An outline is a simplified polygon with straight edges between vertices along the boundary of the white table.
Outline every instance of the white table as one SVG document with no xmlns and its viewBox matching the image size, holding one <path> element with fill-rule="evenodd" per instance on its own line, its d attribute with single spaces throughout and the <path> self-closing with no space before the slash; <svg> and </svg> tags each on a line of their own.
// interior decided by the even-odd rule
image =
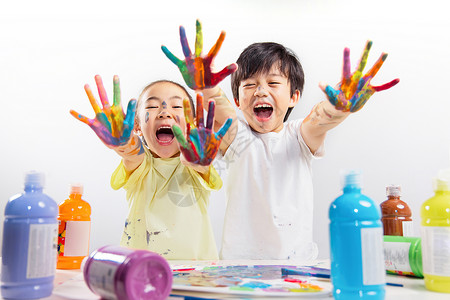
<svg viewBox="0 0 450 300">
<path fill-rule="evenodd" d="M 400 276 L 392 275 L 387 275 L 387 282 L 403 284 L 404 287 L 386 286 L 386 300 L 401 300 L 405 299 L 410 300 L 450 300 L 450 294 L 442 293 L 438 293 L 426 290 L 423 279 Z M 92 300 L 96 300 L 101 298 L 91 292 L 88 288 L 83 279 L 81 270 L 57 270 L 55 278 L 55 284 L 53 294 L 49 297 L 43 299 L 50 300 L 71 300 L 75 299 Z M 242 264 L 249 265 L 254 264 L 292 265 L 292 262 L 284 261 L 218 261 L 214 264 L 221 265 L 231 265 Z M 220 299 L 240 299 L 239 297 L 226 295 L 210 294 L 194 293 L 190 296 Z M 171 265 L 178 265 L 182 264 L 191 265 L 207 265 L 212 262 L 192 261 L 186 261 L 180 262 L 172 260 Z M 332 296 L 325 296 L 317 297 L 312 294 L 311 297 L 301 297 L 301 299 L 332 299 Z M 331 283 L 323 280 L 320 285 L 331 288 Z M 284 300 L 295 299 L 292 297 L 283 297 Z M 174 300 L 180 300 L 184 298 L 170 297 Z M 265 297 L 273 300 L 282 298 Z"/>
</svg>

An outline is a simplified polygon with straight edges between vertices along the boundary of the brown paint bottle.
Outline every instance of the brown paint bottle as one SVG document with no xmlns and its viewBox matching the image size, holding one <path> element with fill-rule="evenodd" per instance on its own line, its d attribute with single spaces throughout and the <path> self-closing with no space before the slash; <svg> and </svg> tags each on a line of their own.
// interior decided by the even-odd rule
<svg viewBox="0 0 450 300">
<path fill-rule="evenodd" d="M 412 236 L 413 234 L 412 217 L 411 219 L 412 214 L 410 208 L 404 201 L 400 200 L 401 192 L 401 187 L 398 185 L 390 185 L 386 187 L 386 194 L 388 199 L 380 204 L 382 215 L 382 220 L 384 231 L 384 235 L 401 236 Z"/>
</svg>

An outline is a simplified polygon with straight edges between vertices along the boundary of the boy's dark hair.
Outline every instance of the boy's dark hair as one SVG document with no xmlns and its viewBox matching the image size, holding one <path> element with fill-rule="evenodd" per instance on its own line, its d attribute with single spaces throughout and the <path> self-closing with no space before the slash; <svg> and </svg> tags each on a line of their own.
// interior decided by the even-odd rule
<svg viewBox="0 0 450 300">
<path fill-rule="evenodd" d="M 302 94 L 304 83 L 304 74 L 302 66 L 298 58 L 294 52 L 280 44 L 271 42 L 263 42 L 261 43 L 254 43 L 247 47 L 240 55 L 237 61 L 238 66 L 238 70 L 231 75 L 232 94 L 235 99 L 239 99 L 239 88 L 241 81 L 246 79 L 258 73 L 262 73 L 269 72 L 274 64 L 279 64 L 280 70 L 288 79 L 290 86 L 290 91 L 291 97 L 297 89 Z M 288 109 L 283 121 L 287 120 L 293 108 L 293 107 Z"/>
</svg>

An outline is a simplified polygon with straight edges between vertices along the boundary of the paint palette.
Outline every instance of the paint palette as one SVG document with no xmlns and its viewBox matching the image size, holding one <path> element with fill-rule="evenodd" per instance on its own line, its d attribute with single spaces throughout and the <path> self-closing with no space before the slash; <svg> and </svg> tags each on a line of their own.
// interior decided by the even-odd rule
<svg viewBox="0 0 450 300">
<path fill-rule="evenodd" d="M 316 279 L 309 276 L 287 275 L 282 275 L 282 268 L 297 269 L 305 269 L 301 267 L 281 265 L 256 265 L 252 266 L 242 265 L 230 265 L 228 266 L 208 266 L 192 268 L 177 268 L 173 267 L 173 292 L 180 292 L 184 291 L 223 294 L 242 296 L 293 297 L 309 297 L 331 295 L 331 283 L 327 280 Z"/>
</svg>

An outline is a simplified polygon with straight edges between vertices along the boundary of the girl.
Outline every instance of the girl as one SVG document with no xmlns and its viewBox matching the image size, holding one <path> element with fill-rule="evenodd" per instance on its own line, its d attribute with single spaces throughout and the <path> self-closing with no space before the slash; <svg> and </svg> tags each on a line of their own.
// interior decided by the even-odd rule
<svg viewBox="0 0 450 300">
<path fill-rule="evenodd" d="M 188 163 L 181 155 L 171 127 L 176 123 L 183 129 L 187 127 L 183 109 L 183 99 L 188 98 L 192 104 L 192 99 L 183 86 L 171 81 L 163 80 L 154 82 L 145 87 L 137 101 L 133 100 L 129 102 L 126 118 L 122 111 L 120 103 L 120 90 L 117 76 L 114 77 L 114 105 L 110 108 L 106 96 L 101 79 L 97 74 L 96 80 L 103 107 L 100 111 L 88 87 L 85 88 L 96 112 L 96 119 L 89 119 L 72 111 L 73 116 L 89 125 L 106 145 L 114 150 L 123 158 L 111 177 L 111 186 L 115 189 L 124 188 L 127 192 L 127 199 L 129 209 L 120 245 L 149 250 L 158 253 L 169 259 L 196 259 L 209 260 L 218 258 L 215 242 L 207 210 L 210 191 L 220 189 L 223 183 L 212 165 L 204 166 Z M 111 122 L 110 131 L 100 126 L 106 124 L 104 116 Z M 105 132 L 110 132 L 111 136 L 105 137 Z"/>
</svg>

